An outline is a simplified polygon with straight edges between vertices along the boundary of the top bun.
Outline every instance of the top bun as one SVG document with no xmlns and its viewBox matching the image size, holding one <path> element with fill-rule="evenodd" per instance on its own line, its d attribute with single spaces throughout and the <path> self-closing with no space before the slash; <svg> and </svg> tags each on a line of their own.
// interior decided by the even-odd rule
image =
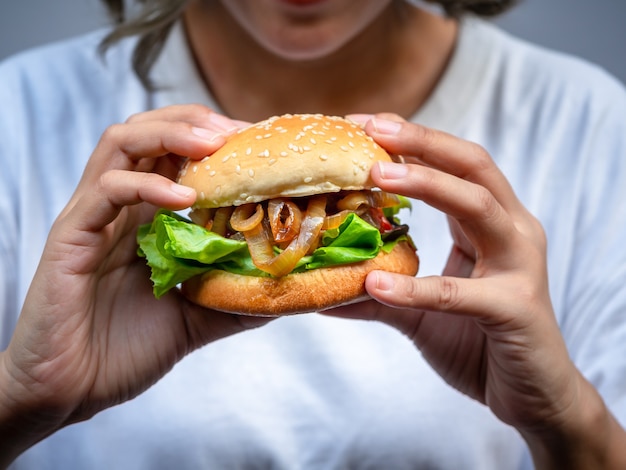
<svg viewBox="0 0 626 470">
<path fill-rule="evenodd" d="M 200 161 L 188 161 L 181 170 L 178 180 L 180 184 L 194 188 L 197 193 L 196 208 L 207 208 L 233 206 L 256 202 L 278 197 L 296 197 L 348 190 L 370 189 L 373 185 L 370 176 L 370 168 L 378 161 L 391 161 L 389 154 L 384 150 L 356 124 L 340 117 L 308 114 L 275 116 L 244 129 L 229 137 L 224 145 L 213 154 Z"/>
</svg>

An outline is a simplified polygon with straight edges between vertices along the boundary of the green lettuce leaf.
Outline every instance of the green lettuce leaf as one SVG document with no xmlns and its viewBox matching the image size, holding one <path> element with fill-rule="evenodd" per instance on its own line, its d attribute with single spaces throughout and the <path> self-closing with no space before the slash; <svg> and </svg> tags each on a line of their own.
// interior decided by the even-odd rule
<svg viewBox="0 0 626 470">
<path fill-rule="evenodd" d="M 261 276 L 270 276 L 254 266 L 245 242 L 225 238 L 207 230 L 170 211 L 159 211 L 151 224 L 147 224 L 139 228 L 137 238 L 139 247 L 138 254 L 146 259 L 151 269 L 151 277 L 154 287 L 154 293 L 157 298 L 163 295 L 170 289 L 192 277 L 214 269 L 218 269 L 242 275 Z M 338 228 L 325 231 L 319 247 L 311 254 L 302 258 L 293 271 L 298 272 L 331 266 L 352 263 L 374 258 L 381 249 L 390 250 L 396 241 L 383 244 L 379 231 L 355 214 L 349 214 Z"/>
</svg>

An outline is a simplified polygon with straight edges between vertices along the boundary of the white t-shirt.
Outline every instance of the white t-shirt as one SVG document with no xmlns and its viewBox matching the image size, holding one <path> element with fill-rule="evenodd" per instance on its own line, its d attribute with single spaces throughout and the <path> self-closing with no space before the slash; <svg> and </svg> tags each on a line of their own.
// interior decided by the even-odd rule
<svg viewBox="0 0 626 470">
<path fill-rule="evenodd" d="M 181 361 L 164 379 L 136 399 L 103 412 L 87 422 L 65 428 L 27 451 L 13 466 L 17 469 L 192 469 L 206 468 L 347 469 L 530 469 L 530 462 L 523 442 L 515 430 L 499 422 L 486 407 L 451 389 L 428 367 L 410 341 L 386 325 L 309 314 L 280 319 L 267 326 L 210 344 Z M 477 141 L 490 151 L 511 182 L 522 201 L 543 223 L 549 239 L 549 264 L 552 299 L 570 351 L 579 368 L 596 385 L 622 423 L 626 423 L 626 95 L 623 87 L 598 69 L 583 62 L 534 47 L 477 20 L 463 22 L 457 50 L 437 90 L 413 120 Z M 176 27 L 153 71 L 153 79 L 164 88 L 151 94 L 142 89 L 130 68 L 131 40 L 113 47 L 104 63 L 95 52 L 101 32 L 19 55 L 0 65 L 0 303 L 0 346 L 6 348 L 52 221 L 69 198 L 102 131 L 112 123 L 124 121 L 131 113 L 175 103 L 198 102 L 217 108 L 194 68 L 180 27 Z M 409 222 L 422 259 L 421 274 L 440 273 L 451 246 L 445 216 L 416 201 Z"/>
</svg>

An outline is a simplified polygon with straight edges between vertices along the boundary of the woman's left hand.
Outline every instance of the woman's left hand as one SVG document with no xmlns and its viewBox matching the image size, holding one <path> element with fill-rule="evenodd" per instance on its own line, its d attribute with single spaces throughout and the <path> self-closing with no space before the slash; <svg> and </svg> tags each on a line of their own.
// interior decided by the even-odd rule
<svg viewBox="0 0 626 470">
<path fill-rule="evenodd" d="M 326 314 L 382 321 L 397 328 L 411 339 L 434 369 L 453 387 L 490 407 L 498 418 L 520 430 L 530 443 L 537 436 L 551 436 L 578 432 L 577 424 L 586 422 L 590 404 L 597 403 L 591 410 L 605 409 L 593 387 L 583 378 L 570 359 L 553 312 L 548 286 L 545 234 L 540 224 L 519 201 L 509 183 L 486 151 L 476 144 L 390 116 L 381 117 L 352 116 L 357 120 L 366 121 L 366 131 L 390 153 L 403 156 L 405 163 L 385 163 L 372 168 L 372 179 L 381 189 L 420 200 L 447 214 L 453 241 L 448 261 L 441 276 L 413 277 L 377 271 L 367 276 L 366 289 L 374 301 L 332 310 Z"/>
</svg>

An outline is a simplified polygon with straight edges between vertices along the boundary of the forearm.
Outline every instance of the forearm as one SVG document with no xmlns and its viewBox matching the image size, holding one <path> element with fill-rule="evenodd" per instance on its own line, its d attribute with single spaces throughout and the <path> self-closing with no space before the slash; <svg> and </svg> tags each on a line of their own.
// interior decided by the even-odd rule
<svg viewBox="0 0 626 470">
<path fill-rule="evenodd" d="M 600 469 L 607 470 L 615 469 L 620 470 L 626 468 L 626 432 L 607 407 L 595 388 L 581 376 L 580 381 L 580 399 L 576 407 L 568 413 L 568 418 L 553 430 L 536 430 L 522 433 L 530 449 L 536 469 L 541 470 L 563 469 L 574 470 Z"/>
</svg>

